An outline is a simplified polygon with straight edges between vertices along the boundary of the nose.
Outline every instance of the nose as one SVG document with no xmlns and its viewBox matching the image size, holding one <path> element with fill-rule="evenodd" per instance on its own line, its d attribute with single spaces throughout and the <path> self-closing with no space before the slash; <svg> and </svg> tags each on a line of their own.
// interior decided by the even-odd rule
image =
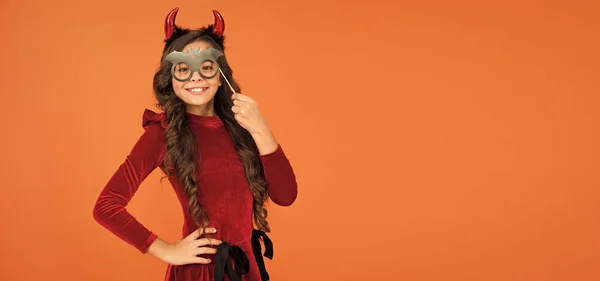
<svg viewBox="0 0 600 281">
<path fill-rule="evenodd" d="M 195 73 L 194 71 L 190 80 L 191 81 L 197 82 L 198 81 L 202 80 L 202 78 L 196 70 Z"/>
</svg>

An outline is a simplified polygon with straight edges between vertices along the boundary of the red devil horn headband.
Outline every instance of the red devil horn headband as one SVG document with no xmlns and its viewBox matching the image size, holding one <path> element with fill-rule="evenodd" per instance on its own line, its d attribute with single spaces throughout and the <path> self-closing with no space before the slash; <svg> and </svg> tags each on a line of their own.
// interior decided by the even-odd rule
<svg viewBox="0 0 600 281">
<path fill-rule="evenodd" d="M 173 33 L 175 29 L 175 21 L 179 8 L 174 8 L 167 16 L 165 20 L 164 28 L 165 34 L 166 39 L 169 39 Z M 213 10 L 214 20 L 213 33 L 218 36 L 223 36 L 225 24 L 222 16 L 217 10 Z"/>
<path fill-rule="evenodd" d="M 224 20 L 222 16 L 217 10 L 213 10 L 214 19 L 214 23 L 213 32 L 220 37 L 223 36 L 224 31 L 225 27 Z"/>
</svg>

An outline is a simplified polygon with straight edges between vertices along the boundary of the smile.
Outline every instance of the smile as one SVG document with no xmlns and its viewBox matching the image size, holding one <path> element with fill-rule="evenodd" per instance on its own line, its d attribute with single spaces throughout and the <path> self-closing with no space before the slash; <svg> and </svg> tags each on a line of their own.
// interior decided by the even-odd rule
<svg viewBox="0 0 600 281">
<path fill-rule="evenodd" d="M 189 88 L 185 89 L 190 93 L 193 94 L 201 94 L 205 92 L 209 88 L 207 87 L 195 87 L 193 88 Z"/>
</svg>

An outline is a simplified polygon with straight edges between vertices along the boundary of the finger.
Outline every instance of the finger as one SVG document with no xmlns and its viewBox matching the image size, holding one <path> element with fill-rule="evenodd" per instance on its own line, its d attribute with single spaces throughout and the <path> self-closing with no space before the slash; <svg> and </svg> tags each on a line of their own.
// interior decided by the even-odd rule
<svg viewBox="0 0 600 281">
<path fill-rule="evenodd" d="M 220 245 L 222 242 L 220 240 L 216 239 L 207 238 L 204 238 L 196 240 L 196 243 L 194 243 L 194 246 L 197 247 L 211 245 Z"/>
<path fill-rule="evenodd" d="M 248 96 L 240 93 L 236 93 L 232 95 L 232 99 L 236 100 L 245 101 L 243 102 L 248 102 L 252 100 L 253 99 Z"/>
<path fill-rule="evenodd" d="M 216 228 L 211 227 L 207 227 L 204 233 L 215 233 L 217 232 Z"/>
<path fill-rule="evenodd" d="M 232 110 L 235 114 L 236 115 L 243 115 L 247 113 L 247 109 L 239 106 L 232 106 Z"/>
<path fill-rule="evenodd" d="M 242 115 L 238 113 L 239 114 L 234 114 L 234 119 L 243 126 L 245 121 L 243 116 Z"/>
<path fill-rule="evenodd" d="M 198 238 L 201 234 L 201 229 L 197 229 L 184 238 L 184 240 L 194 240 Z"/>
<path fill-rule="evenodd" d="M 191 262 L 191 263 L 206 264 L 212 263 L 211 262 L 211 260 L 207 258 L 195 257 L 194 257 Z"/>
<path fill-rule="evenodd" d="M 233 102 L 233 104 L 239 106 L 243 106 L 249 104 L 245 101 L 243 101 L 241 100 L 235 99 Z"/>
<path fill-rule="evenodd" d="M 199 247 L 201 248 L 197 248 L 197 250 L 195 252 L 196 255 L 211 254 L 216 254 L 217 250 L 216 248 L 206 247 Z"/>
<path fill-rule="evenodd" d="M 216 233 L 216 229 L 214 228 L 206 228 L 206 232 L 201 228 L 199 228 L 197 229 L 186 237 L 186 239 L 190 240 L 194 240 L 198 238 L 203 234 L 206 233 Z"/>
</svg>

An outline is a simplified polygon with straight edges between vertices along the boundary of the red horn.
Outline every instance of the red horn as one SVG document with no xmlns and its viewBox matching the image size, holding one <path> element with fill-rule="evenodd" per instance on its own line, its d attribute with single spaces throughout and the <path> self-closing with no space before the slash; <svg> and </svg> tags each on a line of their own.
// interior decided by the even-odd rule
<svg viewBox="0 0 600 281">
<path fill-rule="evenodd" d="M 168 14 L 165 20 L 164 26 L 164 30 L 166 39 L 169 39 L 173 33 L 175 29 L 175 21 L 177 13 L 179 9 L 180 8 L 176 7 Z"/>
<path fill-rule="evenodd" d="M 225 25 L 223 18 L 220 13 L 216 10 L 213 10 L 214 20 L 214 26 L 213 31 L 216 35 L 221 36 L 223 36 Z"/>
</svg>

